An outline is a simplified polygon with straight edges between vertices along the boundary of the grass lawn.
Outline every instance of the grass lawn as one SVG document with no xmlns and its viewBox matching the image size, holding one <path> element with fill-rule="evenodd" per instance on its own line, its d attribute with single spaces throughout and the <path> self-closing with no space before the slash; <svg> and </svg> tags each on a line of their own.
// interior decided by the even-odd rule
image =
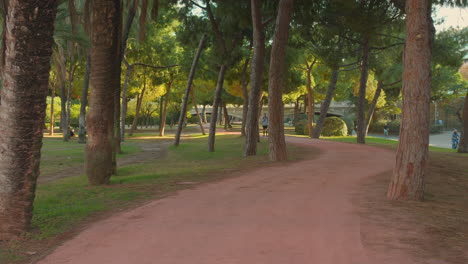
<svg viewBox="0 0 468 264">
<path fill-rule="evenodd" d="M 41 174 L 51 174 L 58 173 L 69 168 L 72 168 L 84 164 L 84 154 L 85 144 L 78 144 L 76 137 L 68 142 L 64 142 L 61 138 L 51 138 L 47 137 L 43 139 L 43 144 L 41 156 Z M 131 142 L 123 142 L 122 147 L 123 154 L 119 154 L 120 157 L 138 152 L 140 149 L 137 145 Z"/>
<path fill-rule="evenodd" d="M 371 145 L 389 148 L 396 148 L 398 144 L 398 141 L 389 139 L 386 139 L 374 137 L 366 137 L 366 144 Z M 341 142 L 348 143 L 356 143 L 356 137 L 352 136 L 343 136 L 341 137 L 321 137 L 321 139 L 326 140 Z M 440 152 L 455 153 L 458 151 L 451 149 L 432 146 L 429 146 L 429 150 L 431 151 Z M 464 156 L 468 156 L 467 154 L 458 154 Z"/>
<path fill-rule="evenodd" d="M 73 234 L 85 223 L 99 219 L 117 211 L 139 205 L 142 201 L 162 197 L 181 189 L 190 188 L 199 183 L 217 180 L 235 175 L 234 171 L 258 167 L 268 162 L 267 152 L 268 144 L 264 141 L 259 145 L 258 156 L 246 158 L 242 157 L 242 147 L 244 140 L 236 135 L 217 135 L 216 140 L 216 152 L 210 154 L 207 150 L 207 136 L 198 135 L 191 138 L 184 138 L 178 148 L 170 147 L 167 155 L 159 160 L 127 166 L 118 169 L 118 176 L 113 177 L 110 185 L 89 187 L 85 176 L 70 177 L 51 182 L 40 184 L 37 189 L 32 225 L 33 229 L 25 237 L 22 241 L 0 245 L 0 263 L 28 263 Z M 50 157 L 66 150 L 68 156 L 72 152 L 80 156 L 80 144 L 72 151 L 68 150 L 68 145 L 59 141 L 45 140 L 44 157 Z M 294 146 L 290 150 L 292 158 L 302 156 Z M 24 252 L 39 252 L 32 257 Z M 43 167 L 46 171 L 51 164 L 46 162 Z"/>
</svg>

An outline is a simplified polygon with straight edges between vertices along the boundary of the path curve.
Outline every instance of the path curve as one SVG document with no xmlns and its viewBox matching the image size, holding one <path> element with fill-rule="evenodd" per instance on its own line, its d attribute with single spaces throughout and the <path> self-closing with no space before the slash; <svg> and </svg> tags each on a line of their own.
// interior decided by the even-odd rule
<svg viewBox="0 0 468 264">
<path fill-rule="evenodd" d="M 298 138 L 287 138 L 290 143 L 316 147 L 324 151 L 317 159 L 261 168 L 246 173 L 241 176 L 183 191 L 173 196 L 152 202 L 140 207 L 94 224 L 74 238 L 58 248 L 39 264 L 93 264 L 101 263 L 124 264 L 134 263 L 143 264 L 339 264 L 375 264 L 375 252 L 370 252 L 361 242 L 361 226 L 358 207 L 352 199 L 363 179 L 391 170 L 395 155 L 390 151 L 373 147 Z M 392 257 L 392 263 L 408 263 L 407 258 L 402 255 Z"/>
</svg>

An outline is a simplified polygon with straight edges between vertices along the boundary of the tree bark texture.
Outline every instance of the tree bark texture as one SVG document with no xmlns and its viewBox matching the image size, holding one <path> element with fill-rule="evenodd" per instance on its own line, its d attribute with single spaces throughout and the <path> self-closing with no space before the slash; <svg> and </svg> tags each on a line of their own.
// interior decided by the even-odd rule
<svg viewBox="0 0 468 264">
<path fill-rule="evenodd" d="M 54 110 L 55 92 L 55 84 L 50 88 L 52 88 L 51 97 L 50 118 L 50 126 L 49 135 L 52 136 L 54 135 L 54 122 L 55 124 L 54 115 Z"/>
<path fill-rule="evenodd" d="M 275 109 L 275 111 L 269 111 L 269 156 L 272 161 L 282 161 L 287 159 L 287 153 L 284 132 L 284 125 L 283 120 L 284 106 L 282 101 L 283 89 L 285 82 L 286 50 L 289 33 L 289 24 L 291 19 L 291 15 L 293 7 L 293 0 L 280 0 L 279 5 L 278 14 L 276 19 L 275 32 L 273 37 L 273 41 L 270 61 L 268 95 L 268 109 Z"/>
<path fill-rule="evenodd" d="M 309 111 L 307 116 L 308 116 L 309 137 L 313 138 L 313 127 L 315 110 L 314 109 L 314 99 L 313 95 L 312 86 L 311 71 L 312 67 L 308 68 L 306 73 L 307 75 L 307 84 L 306 86 L 307 90 L 308 106 Z"/>
<path fill-rule="evenodd" d="M 224 125 L 225 125 L 225 129 L 232 128 L 232 126 L 230 122 L 230 119 L 229 114 L 227 109 L 227 105 L 224 101 L 223 103 L 223 110 L 225 122 Z"/>
<path fill-rule="evenodd" d="M 383 87 L 383 83 L 380 81 L 378 81 L 378 85 L 371 104 L 369 107 L 368 112 L 365 123 L 365 136 L 367 136 L 368 130 L 373 117 L 378 100 L 381 94 L 382 89 Z"/>
<path fill-rule="evenodd" d="M 363 42 L 362 49 L 362 53 L 360 82 L 358 98 L 357 110 L 357 143 L 361 144 L 365 144 L 366 129 L 365 110 L 366 96 L 366 92 L 368 76 L 369 56 L 370 50 L 368 37 L 364 37 Z"/>
<path fill-rule="evenodd" d="M 260 111 L 259 108 L 259 102 L 261 94 L 261 89 L 263 78 L 263 74 L 265 66 L 265 37 L 261 11 L 262 0 L 251 0 L 251 12 L 253 27 L 253 56 L 251 64 L 250 81 L 251 87 L 250 91 L 246 124 L 246 140 L 244 154 L 246 156 L 254 156 L 257 152 L 257 146 L 259 135 L 259 121 L 258 116 Z"/>
<path fill-rule="evenodd" d="M 431 30 L 432 26 L 431 17 L 431 5 L 429 0 L 406 0 L 406 31 L 407 33 L 404 54 L 403 86 L 402 94 L 403 98 L 402 117 L 400 132 L 400 137 L 392 179 L 387 194 L 388 198 L 394 200 L 422 200 L 424 193 L 424 183 L 428 154 L 430 115 L 431 73 L 431 43 L 432 35 Z"/>
<path fill-rule="evenodd" d="M 293 122 L 294 125 L 296 125 L 298 120 L 299 108 L 299 103 L 300 105 L 299 101 L 300 97 L 299 96 L 296 100 L 296 101 L 294 105 Z"/>
<path fill-rule="evenodd" d="M 113 153 L 114 125 L 114 114 L 115 90 L 116 80 L 115 76 L 118 71 L 117 67 L 120 67 L 119 58 L 116 54 L 119 54 L 120 40 L 119 36 L 120 10 L 120 0 L 103 0 L 92 2 L 92 9 L 96 11 L 92 14 L 91 55 L 92 59 L 91 64 L 91 69 L 90 84 L 92 88 L 90 96 L 90 106 L 87 118 L 88 134 L 88 141 L 86 147 L 86 172 L 88 179 L 90 185 L 108 184 L 113 171 L 112 157 Z"/>
<path fill-rule="evenodd" d="M 221 102 L 221 96 L 224 82 L 224 78 L 226 70 L 226 66 L 225 65 L 221 65 L 219 72 L 217 84 L 215 91 L 214 99 L 213 103 L 212 112 L 210 123 L 209 137 L 208 142 L 208 151 L 210 152 L 214 152 L 215 140 L 216 129 L 216 125 L 218 113 L 218 109 Z"/>
<path fill-rule="evenodd" d="M 86 67 L 86 70 L 84 78 L 84 84 L 81 96 L 81 102 L 79 120 L 78 139 L 78 143 L 85 144 L 86 142 L 86 109 L 88 102 L 89 81 L 91 66 L 91 57 L 88 55 Z"/>
<path fill-rule="evenodd" d="M 206 125 L 207 121 L 206 108 L 206 104 L 204 104 L 202 110 L 203 123 L 205 123 Z"/>
<path fill-rule="evenodd" d="M 71 121 L 71 93 L 73 89 L 73 84 L 75 71 L 76 67 L 75 67 L 74 63 L 70 62 L 70 66 L 68 74 L 67 96 L 66 113 L 66 126 L 68 130 L 67 134 L 69 139 L 72 136 L 69 134 L 71 131 L 70 123 Z"/>
<path fill-rule="evenodd" d="M 312 137 L 317 139 L 320 137 L 326 117 L 327 117 L 327 113 L 333 97 L 338 79 L 339 71 L 336 67 L 332 71 L 331 79 L 328 87 L 327 92 L 325 99 L 321 104 L 320 116 L 314 129 Z"/>
<path fill-rule="evenodd" d="M 128 87 L 133 68 L 132 66 L 127 65 L 127 67 L 125 75 L 124 85 L 122 93 L 122 100 L 121 119 L 121 131 L 120 129 L 121 136 L 121 140 L 124 141 L 125 139 L 125 128 L 127 112 L 128 102 L 127 97 Z"/>
<path fill-rule="evenodd" d="M 200 40 L 195 57 L 194 58 L 188 78 L 186 89 L 181 109 L 181 113 L 179 119 L 178 126 L 176 132 L 174 143 L 174 146 L 178 146 L 180 142 L 180 138 L 184 122 L 186 117 L 187 107 L 189 97 L 192 84 L 194 78 L 197 65 L 206 40 L 206 36 L 204 33 L 202 37 Z"/>
<path fill-rule="evenodd" d="M 61 81 L 60 84 L 61 92 L 60 96 L 61 100 L 61 118 L 60 123 L 63 135 L 63 139 L 65 142 L 69 141 L 70 137 L 68 122 L 67 100 L 66 89 L 66 85 L 65 81 Z"/>
<path fill-rule="evenodd" d="M 168 87 L 167 91 L 165 95 L 164 104 L 162 110 L 162 114 L 160 118 L 159 136 L 164 136 L 165 132 L 166 121 L 167 115 L 167 109 L 170 99 L 171 89 L 172 85 L 172 81 L 168 83 Z"/>
<path fill-rule="evenodd" d="M 468 153 L 468 92 L 465 97 L 464 107 L 463 110 L 462 123 L 463 127 L 462 128 L 459 146 L 458 151 L 460 153 Z"/>
<path fill-rule="evenodd" d="M 49 73 L 53 42 L 54 23 L 57 10 L 57 0 L 10 0 L 8 3 L 3 42 L 5 46 L 3 57 L 4 61 L 4 66 L 1 74 L 3 87 L 0 91 L 0 215 L 0 240 L 8 240 L 16 238 L 29 228 L 31 220 L 37 180 L 40 173 L 39 169 L 44 125 L 46 110 L 46 98 L 48 94 Z"/>
<path fill-rule="evenodd" d="M 258 113 L 257 120 L 261 120 L 260 119 L 262 115 L 263 107 L 263 98 L 264 96 L 262 91 L 261 93 L 258 104 L 259 109 Z M 259 143 L 261 142 L 260 137 L 261 139 L 261 132 L 259 128 L 257 126 L 258 130 L 257 128 L 258 133 L 257 136 L 257 143 Z"/>
<path fill-rule="evenodd" d="M 195 109 L 199 124 L 202 135 L 204 135 L 206 134 L 203 126 L 202 118 L 197 105 L 194 91 L 192 89 L 191 97 L 194 108 Z"/>
<path fill-rule="evenodd" d="M 134 131 L 137 130 L 138 121 L 140 116 L 141 108 L 145 92 L 146 88 L 146 83 L 145 83 L 141 93 L 138 95 L 137 96 L 137 102 L 135 112 L 135 116 L 133 120 L 132 125 L 129 132 L 129 136 L 132 136 Z"/>
<path fill-rule="evenodd" d="M 247 71 L 249 63 L 249 62 L 248 58 L 244 64 L 243 69 L 241 75 L 241 84 L 243 96 L 243 106 L 242 119 L 241 132 L 241 136 L 244 137 L 246 136 L 246 125 L 248 110 L 249 99 L 248 88 L 248 76 Z"/>
</svg>

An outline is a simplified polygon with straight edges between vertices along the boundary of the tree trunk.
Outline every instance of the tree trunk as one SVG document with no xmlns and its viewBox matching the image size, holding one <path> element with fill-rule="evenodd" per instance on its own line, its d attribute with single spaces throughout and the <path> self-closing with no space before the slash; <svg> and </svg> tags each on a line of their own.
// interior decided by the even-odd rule
<svg viewBox="0 0 468 264">
<path fill-rule="evenodd" d="M 61 87 L 61 120 L 60 122 L 63 135 L 63 139 L 65 142 L 69 141 L 70 136 L 68 123 L 67 112 L 67 104 L 66 85 L 64 81 L 60 83 Z"/>
<path fill-rule="evenodd" d="M 122 94 L 122 100 L 121 119 L 121 131 L 120 129 L 121 136 L 121 140 L 124 141 L 125 139 L 125 128 L 127 112 L 128 103 L 127 96 L 128 87 L 130 79 L 130 78 L 133 68 L 132 66 L 128 66 L 125 75 L 124 86 Z"/>
<path fill-rule="evenodd" d="M 258 104 L 259 109 L 258 113 L 257 120 L 261 120 L 260 119 L 262 115 L 263 107 L 263 98 L 264 96 L 262 91 L 261 93 Z M 259 143 L 261 142 L 260 138 L 261 138 L 260 132 L 261 133 L 260 129 L 257 129 L 258 132 L 257 137 L 257 143 Z"/>
<path fill-rule="evenodd" d="M 259 121 L 258 117 L 259 113 L 259 102 L 261 94 L 261 89 L 263 78 L 263 74 L 265 66 L 265 38 L 261 10 L 262 0 L 251 0 L 251 12 L 253 27 L 253 56 L 251 66 L 250 80 L 251 86 L 249 97 L 248 110 L 246 124 L 246 139 L 244 155 L 247 156 L 254 156 L 257 152 L 257 145 L 259 137 Z"/>
<path fill-rule="evenodd" d="M 115 54 L 119 54 L 120 43 L 119 34 L 120 15 L 121 9 L 120 4 L 120 0 L 102 0 L 92 2 L 92 9 L 96 11 L 92 14 L 91 58 L 92 56 L 90 83 L 92 87 L 90 97 L 90 106 L 87 118 L 88 136 L 88 141 L 86 147 L 86 172 L 88 179 L 90 185 L 108 184 L 113 171 L 113 166 L 112 162 L 113 156 L 114 122 L 114 111 L 116 75 L 120 66 L 120 58 Z"/>
<path fill-rule="evenodd" d="M 202 37 L 200 40 L 195 57 L 194 58 L 188 78 L 186 89 L 183 101 L 181 112 L 175 137 L 174 146 L 178 146 L 180 142 L 180 138 L 184 122 L 186 117 L 187 107 L 189 97 L 192 84 L 195 74 L 196 67 L 198 63 L 199 58 L 200 58 L 203 47 L 206 40 L 206 36 L 204 33 Z"/>
<path fill-rule="evenodd" d="M 306 96 L 305 95 L 303 101 L 304 105 L 304 109 L 303 114 L 307 114 L 308 104 L 308 97 Z"/>
<path fill-rule="evenodd" d="M 248 78 L 247 71 L 249 62 L 248 58 L 244 64 L 244 66 L 241 75 L 241 82 L 243 97 L 243 106 L 242 119 L 241 132 L 241 136 L 244 137 L 246 136 L 246 125 L 248 110 L 249 99 L 248 90 Z"/>
<path fill-rule="evenodd" d="M 78 143 L 84 144 L 86 141 L 86 109 L 88 102 L 88 98 L 87 100 L 88 95 L 89 85 L 90 70 L 91 62 L 91 57 L 88 55 L 86 67 L 86 70 L 84 78 L 84 86 L 82 91 L 81 100 L 80 113 L 79 120 L 78 141 Z"/>
<path fill-rule="evenodd" d="M 206 125 L 207 121 L 206 108 L 206 104 L 204 104 L 202 110 L 203 123 L 205 123 Z"/>
<path fill-rule="evenodd" d="M 218 113 L 219 119 L 219 124 L 220 126 L 223 125 L 224 116 L 223 115 L 223 106 L 222 108 L 223 103 L 224 102 L 220 101 L 220 107 L 218 108 L 219 110 L 219 115 Z"/>
<path fill-rule="evenodd" d="M 335 69 L 332 69 L 332 73 L 330 83 L 327 92 L 325 100 L 322 102 L 321 107 L 320 115 L 315 128 L 314 129 L 313 134 L 313 138 L 319 139 L 318 138 L 320 137 L 326 117 L 327 117 L 327 113 L 333 97 L 336 86 L 338 79 L 339 70 L 337 68 L 333 68 Z"/>
<path fill-rule="evenodd" d="M 299 98 L 300 98 L 299 96 L 296 100 L 294 107 L 293 120 L 293 124 L 296 125 L 298 120 L 299 108 Z"/>
<path fill-rule="evenodd" d="M 203 135 L 205 135 L 206 134 L 202 123 L 201 115 L 200 115 L 196 101 L 195 94 L 193 90 L 192 89 L 192 94 L 191 92 L 192 98 L 192 102 L 194 106 L 196 113 L 196 114 L 198 118 L 200 129 Z"/>
<path fill-rule="evenodd" d="M 287 159 L 287 153 L 284 132 L 284 125 L 283 121 L 284 115 L 284 106 L 282 101 L 283 87 L 285 83 L 286 49 L 289 32 L 289 25 L 291 18 L 291 12 L 293 8 L 293 0 L 280 0 L 273 41 L 270 61 L 268 95 L 268 109 L 275 109 L 275 111 L 269 111 L 269 139 L 270 159 L 273 161 L 282 161 Z"/>
<path fill-rule="evenodd" d="M 368 69 L 369 51 L 370 53 L 369 44 L 369 38 L 366 36 L 364 36 L 362 48 L 363 49 L 361 71 L 360 82 L 357 109 L 358 110 L 357 117 L 357 143 L 361 144 L 365 144 L 366 129 L 365 112 L 366 95 L 366 91 L 368 76 Z"/>
<path fill-rule="evenodd" d="M 422 200 L 424 193 L 424 183 L 425 173 L 428 155 L 430 112 L 431 78 L 431 58 L 433 33 L 432 29 L 433 27 L 431 17 L 431 5 L 429 0 L 406 0 L 406 31 L 407 33 L 404 54 L 403 86 L 402 91 L 403 102 L 402 113 L 402 119 L 400 131 L 400 138 L 396 156 L 396 161 L 391 182 L 387 194 L 388 198 L 394 200 Z"/>
<path fill-rule="evenodd" d="M 374 114 L 377 103 L 382 91 L 383 83 L 380 81 L 378 81 L 378 85 L 371 104 L 369 107 L 368 112 L 365 123 L 365 136 L 367 136 L 368 130 Z"/>
<path fill-rule="evenodd" d="M 46 100 L 48 93 L 48 83 L 53 42 L 54 23 L 57 7 L 57 0 L 44 0 L 40 1 L 32 0 L 10 0 L 5 7 L 6 11 L 5 24 L 7 29 L 4 33 L 3 38 L 5 49 L 3 50 L 2 89 L 0 89 L 0 220 L 0 240 L 8 240 L 17 238 L 29 228 L 31 222 L 36 183 L 39 173 L 43 130 L 47 105 Z"/>
<path fill-rule="evenodd" d="M 208 151 L 210 152 L 214 152 L 216 126 L 218 111 L 219 104 L 221 103 L 221 95 L 223 87 L 224 81 L 224 77 L 226 69 L 226 65 L 221 65 L 218 77 L 217 85 L 216 88 L 213 102 L 212 113 L 210 123 L 210 127 L 208 143 Z"/>
<path fill-rule="evenodd" d="M 309 133 L 309 137 L 313 138 L 313 127 L 314 119 L 313 121 L 314 115 L 314 99 L 311 84 L 312 82 L 311 77 L 311 73 L 312 65 L 311 67 L 307 69 L 307 86 L 306 84 L 307 91 L 308 107 L 309 111 L 307 117 L 308 115 L 308 123 Z"/>
<path fill-rule="evenodd" d="M 168 89 L 166 94 L 165 95 L 164 103 L 160 120 L 160 127 L 159 136 L 164 136 L 166 123 L 167 113 L 167 109 L 170 97 L 172 84 L 172 81 L 168 83 Z"/>
<path fill-rule="evenodd" d="M 66 119 L 66 126 L 68 129 L 68 133 L 70 133 L 70 129 L 71 129 L 70 125 L 71 119 L 71 93 L 73 89 L 74 74 L 75 72 L 76 67 L 73 64 L 75 63 L 70 62 L 69 78 L 68 83 L 67 95 L 66 114 L 67 118 Z M 69 134 L 68 137 L 71 137 Z"/>
<path fill-rule="evenodd" d="M 52 85 L 51 100 L 50 117 L 50 128 L 49 135 L 52 136 L 54 135 L 54 121 L 55 123 L 54 116 L 54 108 L 55 90 L 55 85 L 56 84 Z"/>
<path fill-rule="evenodd" d="M 230 118 L 228 113 L 227 106 L 225 102 L 223 102 L 223 110 L 225 122 L 225 129 L 230 128 L 228 129 L 232 128 L 232 126 L 230 122 Z"/>
<path fill-rule="evenodd" d="M 459 153 L 468 153 L 468 92 L 465 97 L 465 99 L 463 111 L 463 118 L 462 125 L 463 125 L 460 138 L 460 142 L 458 150 Z"/>
<path fill-rule="evenodd" d="M 137 94 L 137 100 L 135 116 L 131 127 L 129 132 L 129 136 L 132 136 L 134 131 L 137 130 L 137 127 L 139 119 L 142 103 L 144 95 L 146 88 L 146 82 L 142 91 L 138 96 Z"/>
</svg>

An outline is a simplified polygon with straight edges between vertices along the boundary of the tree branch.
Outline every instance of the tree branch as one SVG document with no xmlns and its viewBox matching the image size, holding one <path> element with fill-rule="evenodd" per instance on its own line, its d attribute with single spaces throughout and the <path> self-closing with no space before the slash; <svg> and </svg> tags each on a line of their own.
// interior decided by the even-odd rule
<svg viewBox="0 0 468 264">
<path fill-rule="evenodd" d="M 156 66 L 143 63 L 134 63 L 130 65 L 131 67 L 136 66 L 140 66 L 147 67 L 155 69 L 164 69 L 169 68 L 181 66 L 176 64 L 177 65 L 161 66 Z"/>
<path fill-rule="evenodd" d="M 339 67 L 346 67 L 350 66 L 357 65 L 361 62 L 359 61 L 358 61 L 351 63 L 347 64 L 339 65 Z"/>
<path fill-rule="evenodd" d="M 355 70 L 360 68 L 362 66 L 357 66 L 352 68 L 346 69 L 338 70 L 338 72 L 342 72 Z"/>
<path fill-rule="evenodd" d="M 402 38 L 395 36 L 390 35 L 381 33 L 376 33 L 376 35 L 386 37 L 397 39 L 401 41 L 406 41 L 404 40 L 406 39 Z"/>
<path fill-rule="evenodd" d="M 273 21 L 274 21 L 274 17 L 271 17 L 262 22 L 262 26 L 263 28 L 265 27 Z"/>
<path fill-rule="evenodd" d="M 217 23 L 215 19 L 211 9 L 210 0 L 206 0 L 206 8 L 207 14 L 213 29 L 215 33 L 216 37 L 222 48 L 224 54 L 227 50 L 226 45 L 224 40 L 222 32 L 221 32 Z"/>
<path fill-rule="evenodd" d="M 400 80 L 387 84 L 383 84 L 382 87 L 387 87 L 395 85 L 403 81 L 402 80 L 401 78 Z"/>
<path fill-rule="evenodd" d="M 207 8 L 200 5 L 195 2 L 196 1 L 190 0 L 190 4 L 191 3 L 199 8 L 203 10 L 207 10 Z"/>
<path fill-rule="evenodd" d="M 400 43 L 395 43 L 388 46 L 382 47 L 370 47 L 371 50 L 382 50 L 390 48 L 396 46 L 403 45 L 406 43 L 402 42 L 398 42 Z"/>
</svg>

